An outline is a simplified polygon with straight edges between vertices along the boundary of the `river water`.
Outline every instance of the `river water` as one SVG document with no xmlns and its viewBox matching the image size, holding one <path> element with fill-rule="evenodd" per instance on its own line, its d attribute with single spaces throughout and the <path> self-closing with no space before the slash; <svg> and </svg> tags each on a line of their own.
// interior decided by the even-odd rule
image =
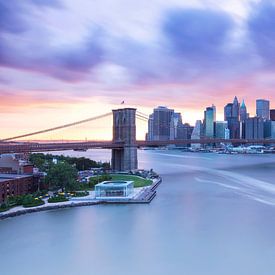
<svg viewBox="0 0 275 275">
<path fill-rule="evenodd" d="M 199 275 L 270 275 L 275 273 L 275 155 L 222 155 L 207 153 L 185 153 L 177 151 L 139 151 L 139 168 L 155 169 L 163 178 L 163 182 L 157 190 L 157 195 L 150 205 L 101 205 L 35 213 L 0 221 L 0 275 L 74 275 L 78 274 L 113 275 L 165 275 L 170 274 Z M 105 161 L 110 159 L 110 150 L 92 150 L 85 152 L 68 152 L 64 154 L 83 156 L 88 156 L 93 159 Z"/>
</svg>

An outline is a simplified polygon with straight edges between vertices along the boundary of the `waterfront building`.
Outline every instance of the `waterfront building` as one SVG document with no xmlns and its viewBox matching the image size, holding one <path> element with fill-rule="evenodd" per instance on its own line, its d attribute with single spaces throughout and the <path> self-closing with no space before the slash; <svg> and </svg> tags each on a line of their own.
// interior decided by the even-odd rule
<svg viewBox="0 0 275 275">
<path fill-rule="evenodd" d="M 271 121 L 271 138 L 274 139 L 275 139 L 275 120 L 273 121 Z"/>
<path fill-rule="evenodd" d="M 127 197 L 133 193 L 134 189 L 134 182 L 132 181 L 105 181 L 95 185 L 95 197 L 97 198 L 116 197 L 120 198 L 123 197 Z"/>
<path fill-rule="evenodd" d="M 224 120 L 228 122 L 228 127 L 230 131 L 230 138 L 232 139 L 236 139 L 240 138 L 240 106 L 237 98 L 236 95 L 232 103 L 228 103 L 224 108 Z"/>
<path fill-rule="evenodd" d="M 166 107 L 160 106 L 156 108 L 155 107 L 153 114 L 153 140 L 168 140 L 170 139 L 170 135 L 172 118 L 174 111 L 173 109 L 169 109 Z"/>
<path fill-rule="evenodd" d="M 148 125 L 148 132 L 146 138 L 146 140 L 150 141 L 154 140 L 153 135 L 153 114 L 151 114 L 150 116 L 149 114 Z"/>
<path fill-rule="evenodd" d="M 211 107 L 207 107 L 205 111 L 204 112 L 204 135 L 207 137 L 213 138 L 214 136 L 214 123 L 216 120 L 216 108 L 213 104 Z"/>
<path fill-rule="evenodd" d="M 22 175 L 14 174 L 0 173 L 0 204 L 6 201 L 9 196 L 16 196 L 28 194 L 35 192 L 38 188 L 38 178 L 31 175 Z"/>
<path fill-rule="evenodd" d="M 241 105 L 240 108 L 240 121 L 243 122 L 248 118 L 248 115 L 246 106 L 244 100 L 243 100 Z"/>
<path fill-rule="evenodd" d="M 181 128 L 182 124 L 182 118 L 181 113 L 177 112 L 174 112 L 171 117 L 170 128 L 170 140 L 173 140 L 178 139 L 178 129 Z"/>
<path fill-rule="evenodd" d="M 264 137 L 264 122 L 263 118 L 259 117 L 250 117 L 252 118 L 248 118 L 245 122 L 245 138 L 248 139 L 263 139 Z"/>
<path fill-rule="evenodd" d="M 271 138 L 272 134 L 272 121 L 270 120 L 264 120 L 264 138 Z"/>
<path fill-rule="evenodd" d="M 191 139 L 191 137 L 194 127 L 187 123 L 182 124 L 178 125 L 177 134 L 176 139 L 180 140 L 183 139 Z"/>
<path fill-rule="evenodd" d="M 224 108 L 224 120 L 227 121 L 228 121 L 228 119 L 232 117 L 232 111 L 233 105 L 232 103 L 228 103 Z"/>
<path fill-rule="evenodd" d="M 233 101 L 232 110 L 232 117 L 238 118 L 237 119 L 239 122 L 240 114 L 240 105 L 236 96 L 235 96 Z"/>
<path fill-rule="evenodd" d="M 201 139 L 203 132 L 203 125 L 201 121 L 202 120 L 197 120 L 194 128 L 193 129 L 191 136 L 191 140 L 194 139 L 192 140 L 197 140 Z M 201 147 L 201 145 L 199 144 L 194 144 L 196 143 L 190 145 L 193 149 L 197 149 Z"/>
<path fill-rule="evenodd" d="M 270 112 L 270 119 L 271 121 L 275 121 L 275 109 L 271 109 Z"/>
<path fill-rule="evenodd" d="M 224 139 L 226 138 L 226 129 L 228 129 L 228 122 L 226 121 L 217 121 L 215 122 L 214 123 L 214 134 L 215 138 L 219 138 Z"/>
<path fill-rule="evenodd" d="M 230 131 L 227 127 L 225 130 L 225 139 L 230 139 Z"/>
<path fill-rule="evenodd" d="M 256 102 L 256 113 L 257 117 L 263 118 L 265 120 L 269 120 L 270 118 L 270 102 L 268 100 L 262 99 L 257 99 Z"/>
</svg>

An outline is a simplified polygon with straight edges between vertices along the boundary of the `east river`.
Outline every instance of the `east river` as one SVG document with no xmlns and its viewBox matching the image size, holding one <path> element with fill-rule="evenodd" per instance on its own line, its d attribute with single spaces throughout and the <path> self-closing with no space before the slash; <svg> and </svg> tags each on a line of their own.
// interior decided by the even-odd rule
<svg viewBox="0 0 275 275">
<path fill-rule="evenodd" d="M 177 151 L 139 151 L 139 168 L 152 168 L 162 176 L 163 182 L 157 190 L 157 195 L 150 205 L 101 205 L 35 213 L 0 221 L 0 275 L 91 275 L 229 275 L 274 275 L 275 265 L 275 155 L 223 155 L 203 153 L 185 153 Z M 65 152 L 65 154 L 90 157 L 92 159 L 105 161 L 110 159 L 110 150 L 95 150 L 84 152 Z"/>
</svg>

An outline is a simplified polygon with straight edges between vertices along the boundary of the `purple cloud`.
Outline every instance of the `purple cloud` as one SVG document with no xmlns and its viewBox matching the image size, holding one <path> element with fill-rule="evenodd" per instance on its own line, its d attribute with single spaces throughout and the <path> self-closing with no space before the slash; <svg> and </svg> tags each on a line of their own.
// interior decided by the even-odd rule
<svg viewBox="0 0 275 275">
<path fill-rule="evenodd" d="M 249 35 L 253 42 L 259 54 L 264 60 L 267 65 L 274 65 L 275 51 L 275 4 L 270 1 L 261 1 L 259 4 L 255 5 L 247 23 L 248 27 Z"/>
<path fill-rule="evenodd" d="M 177 10 L 170 12 L 164 20 L 163 29 L 164 34 L 169 43 L 170 48 L 168 49 L 180 58 L 196 60 L 200 62 L 207 59 L 207 63 L 213 61 L 213 57 L 214 55 L 216 60 L 222 54 L 222 49 L 225 45 L 227 39 L 230 32 L 235 27 L 232 18 L 227 14 L 223 12 L 203 9 L 187 9 L 183 10 Z"/>
</svg>

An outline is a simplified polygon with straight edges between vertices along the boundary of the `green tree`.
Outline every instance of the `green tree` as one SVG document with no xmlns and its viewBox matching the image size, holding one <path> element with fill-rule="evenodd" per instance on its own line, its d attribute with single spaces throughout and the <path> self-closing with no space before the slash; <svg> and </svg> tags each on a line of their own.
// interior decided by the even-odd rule
<svg viewBox="0 0 275 275">
<path fill-rule="evenodd" d="M 71 190 L 73 185 L 74 186 L 75 186 L 77 177 L 77 169 L 66 162 L 59 162 L 56 164 L 51 165 L 49 169 L 45 180 L 49 185 L 50 189 L 55 190 L 62 189 L 63 192 L 65 188 L 66 189 Z"/>
</svg>

